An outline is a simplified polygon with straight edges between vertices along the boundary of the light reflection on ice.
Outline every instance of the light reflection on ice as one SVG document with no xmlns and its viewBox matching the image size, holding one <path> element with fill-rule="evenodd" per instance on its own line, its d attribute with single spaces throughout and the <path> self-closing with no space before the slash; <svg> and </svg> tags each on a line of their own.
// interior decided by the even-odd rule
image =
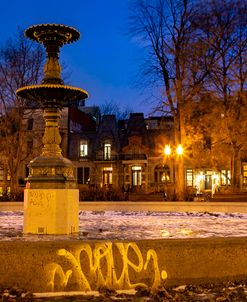
<svg viewBox="0 0 247 302">
<path fill-rule="evenodd" d="M 110 211 L 80 211 L 79 216 L 79 220 L 80 228 L 79 235 L 63 236 L 22 235 L 23 211 L 2 211 L 0 214 L 0 240 L 50 240 L 55 238 L 63 240 L 78 239 L 106 239 L 117 240 L 125 239 L 129 240 L 148 239 L 196 238 L 215 237 L 226 237 L 231 236 L 240 237 L 247 236 L 247 214 L 229 213 L 231 214 L 217 213 L 192 213 L 188 212 L 184 213 L 168 212 L 144 212 Z"/>
</svg>

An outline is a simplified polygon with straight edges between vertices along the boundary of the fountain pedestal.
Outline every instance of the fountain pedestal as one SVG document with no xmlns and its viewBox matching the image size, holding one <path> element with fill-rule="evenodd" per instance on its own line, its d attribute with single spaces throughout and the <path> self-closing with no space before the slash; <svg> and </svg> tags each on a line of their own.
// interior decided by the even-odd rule
<svg viewBox="0 0 247 302">
<path fill-rule="evenodd" d="M 79 216 L 78 218 L 79 206 L 79 191 L 76 187 L 75 170 L 71 161 L 63 157 L 61 147 L 60 149 L 61 137 L 59 131 L 60 109 L 69 103 L 87 98 L 87 92 L 79 88 L 64 85 L 64 83 L 60 76 L 61 68 L 59 64 L 59 51 L 60 47 L 67 43 L 71 43 L 79 38 L 79 32 L 73 28 L 67 26 L 56 24 L 42 24 L 28 28 L 25 33 L 27 37 L 44 45 L 47 53 L 47 59 L 44 69 L 44 79 L 40 85 L 26 86 L 17 90 L 17 95 L 26 99 L 31 100 L 39 107 L 43 108 L 43 115 L 45 122 L 45 126 L 44 135 L 42 140 L 43 144 L 42 154 L 31 161 L 29 167 L 28 186 L 25 190 L 24 199 L 24 233 L 41 234 L 69 234 L 78 232 Z"/>
<path fill-rule="evenodd" d="M 79 191 L 76 189 L 25 189 L 24 196 L 24 223 L 23 232 L 27 234 L 29 233 L 36 234 L 66 234 L 77 233 L 79 229 L 78 223 L 79 201 Z"/>
</svg>

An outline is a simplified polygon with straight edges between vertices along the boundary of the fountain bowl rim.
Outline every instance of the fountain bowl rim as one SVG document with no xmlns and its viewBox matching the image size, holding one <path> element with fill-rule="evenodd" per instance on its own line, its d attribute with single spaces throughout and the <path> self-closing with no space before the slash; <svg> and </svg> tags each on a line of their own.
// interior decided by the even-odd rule
<svg viewBox="0 0 247 302">
<path fill-rule="evenodd" d="M 66 43 L 68 44 L 78 40 L 80 37 L 80 33 L 76 28 L 62 24 L 52 23 L 43 23 L 45 24 L 41 24 L 33 25 L 29 27 L 25 30 L 25 36 L 32 40 L 39 42 L 40 42 L 36 36 L 34 34 L 36 30 L 41 30 L 39 31 L 46 29 L 50 27 L 51 29 L 58 30 L 67 30 L 67 32 L 71 34 L 71 37 L 69 37 Z"/>
<path fill-rule="evenodd" d="M 31 92 L 31 91 L 36 92 L 40 91 L 44 89 L 50 91 L 54 90 L 54 92 L 58 91 L 58 90 L 75 92 L 80 93 L 81 97 L 76 99 L 84 99 L 88 98 L 89 95 L 88 92 L 78 87 L 71 86 L 67 85 L 55 84 L 37 84 L 39 85 L 35 85 L 25 86 L 20 88 L 16 90 L 16 95 L 24 98 L 29 99 L 23 93 L 28 91 Z"/>
</svg>

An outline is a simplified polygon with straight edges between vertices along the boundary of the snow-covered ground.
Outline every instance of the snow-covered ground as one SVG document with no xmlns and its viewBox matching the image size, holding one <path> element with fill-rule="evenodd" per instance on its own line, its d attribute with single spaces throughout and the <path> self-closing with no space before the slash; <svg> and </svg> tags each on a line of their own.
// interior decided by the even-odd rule
<svg viewBox="0 0 247 302">
<path fill-rule="evenodd" d="M 247 236 L 247 214 L 232 213 L 228 214 L 220 213 L 210 213 L 206 212 L 202 213 L 189 212 L 185 213 L 167 212 L 138 212 L 116 211 L 80 211 L 79 216 L 80 231 L 78 236 L 60 236 L 22 235 L 23 215 L 23 211 L 0 211 L 0 240 L 50 240 L 55 238 L 59 240 L 80 239 L 121 239 L 136 240 L 141 239 L 184 238 L 226 237 L 230 236 L 239 237 Z"/>
</svg>

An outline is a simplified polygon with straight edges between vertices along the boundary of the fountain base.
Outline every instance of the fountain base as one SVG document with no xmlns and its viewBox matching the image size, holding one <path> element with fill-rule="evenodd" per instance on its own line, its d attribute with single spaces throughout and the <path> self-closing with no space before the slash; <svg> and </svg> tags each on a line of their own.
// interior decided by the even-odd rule
<svg viewBox="0 0 247 302">
<path fill-rule="evenodd" d="M 26 234 L 47 234 L 66 235 L 79 232 L 79 221 L 78 217 L 79 205 L 79 190 L 75 189 L 25 189 L 24 196 L 24 223 L 23 232 Z"/>
</svg>

